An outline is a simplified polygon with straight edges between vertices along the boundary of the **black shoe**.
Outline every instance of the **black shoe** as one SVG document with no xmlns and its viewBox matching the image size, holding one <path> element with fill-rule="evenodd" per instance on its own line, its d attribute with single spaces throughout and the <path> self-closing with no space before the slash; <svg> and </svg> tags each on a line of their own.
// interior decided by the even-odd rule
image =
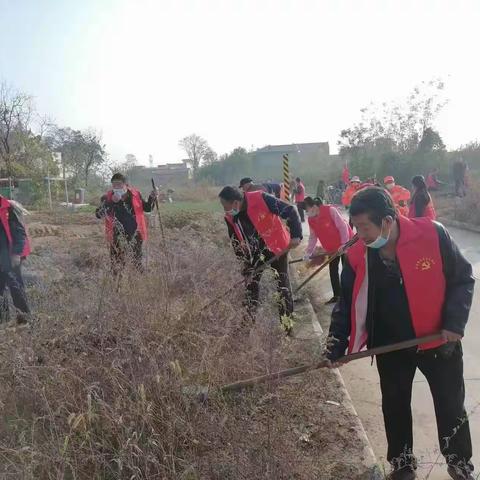
<svg viewBox="0 0 480 480">
<path fill-rule="evenodd" d="M 29 317 L 30 315 L 26 313 L 19 312 L 18 314 L 17 312 L 16 321 L 17 325 L 24 325 L 28 323 Z"/>
<path fill-rule="evenodd" d="M 475 480 L 475 478 L 472 473 L 468 472 L 467 472 L 463 469 L 457 466 L 451 465 L 449 465 L 447 470 L 450 477 L 454 480 Z"/>
<path fill-rule="evenodd" d="M 338 301 L 339 299 L 340 298 L 335 296 L 333 297 L 329 300 L 326 303 L 325 301 L 325 305 L 336 304 Z"/>
<path fill-rule="evenodd" d="M 385 478 L 388 480 L 415 480 L 417 477 L 414 468 L 410 466 L 408 466 L 400 469 L 394 470 Z"/>
</svg>

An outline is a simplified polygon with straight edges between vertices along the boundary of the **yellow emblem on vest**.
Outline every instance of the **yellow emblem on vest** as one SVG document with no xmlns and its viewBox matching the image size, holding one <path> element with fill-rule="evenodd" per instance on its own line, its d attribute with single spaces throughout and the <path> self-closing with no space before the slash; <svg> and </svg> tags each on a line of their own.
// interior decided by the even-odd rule
<svg viewBox="0 0 480 480">
<path fill-rule="evenodd" d="M 416 263 L 416 269 L 421 271 L 425 271 L 429 270 L 435 265 L 435 261 L 431 258 L 424 257 L 424 258 L 419 259 Z"/>
</svg>

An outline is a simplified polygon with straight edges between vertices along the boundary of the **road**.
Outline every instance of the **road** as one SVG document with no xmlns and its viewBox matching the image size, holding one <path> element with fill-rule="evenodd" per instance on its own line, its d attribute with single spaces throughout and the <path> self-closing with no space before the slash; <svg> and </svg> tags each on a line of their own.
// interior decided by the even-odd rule
<svg viewBox="0 0 480 480">
<path fill-rule="evenodd" d="M 381 399 L 379 382 L 376 366 L 371 364 L 370 359 L 364 359 L 340 368 L 355 407 L 363 423 L 378 460 L 385 463 L 386 444 L 381 407 Z M 412 405 L 414 421 L 414 447 L 415 453 L 420 462 L 418 476 L 419 480 L 449 480 L 443 457 L 439 453 L 433 404 L 427 382 L 421 373 L 417 372 L 414 382 Z M 466 408 L 470 415 L 470 425 L 474 449 L 473 461 L 476 467 L 476 475 L 480 470 L 480 324 L 478 320 L 480 313 L 480 282 L 478 283 L 469 320 L 463 342 L 466 391 Z M 448 228 L 451 234 L 468 260 L 473 264 L 475 278 L 480 279 L 480 234 L 452 228 Z M 328 274 L 317 281 L 314 288 L 325 300 L 331 295 Z M 305 233 L 308 238 L 308 226 Z"/>
</svg>

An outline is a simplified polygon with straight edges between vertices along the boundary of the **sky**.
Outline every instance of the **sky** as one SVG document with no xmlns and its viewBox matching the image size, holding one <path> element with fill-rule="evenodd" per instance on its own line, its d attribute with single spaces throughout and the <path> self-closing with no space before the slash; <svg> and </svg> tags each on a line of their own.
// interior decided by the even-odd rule
<svg viewBox="0 0 480 480">
<path fill-rule="evenodd" d="M 34 96 L 37 109 L 60 125 L 80 129 L 92 127 L 102 131 L 110 156 L 121 161 L 127 153 L 134 153 L 142 164 L 148 164 L 148 154 L 153 154 L 155 164 L 180 161 L 185 155 L 178 146 L 178 140 L 192 133 L 203 136 L 220 155 L 237 147 L 256 148 L 271 144 L 328 141 L 334 153 L 340 129 L 351 127 L 360 117 L 360 109 L 371 102 L 391 101 L 405 96 L 417 84 L 440 76 L 445 82 L 449 102 L 435 122 L 448 148 L 452 149 L 480 137 L 477 117 L 480 113 L 478 31 L 480 20 L 480 2 L 456 0 L 143 0 L 0 0 L 0 79 Z"/>
</svg>

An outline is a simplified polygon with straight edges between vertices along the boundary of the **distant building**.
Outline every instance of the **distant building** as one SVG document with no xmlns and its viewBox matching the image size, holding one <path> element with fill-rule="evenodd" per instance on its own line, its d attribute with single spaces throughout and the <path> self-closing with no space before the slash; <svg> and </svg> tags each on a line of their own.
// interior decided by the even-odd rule
<svg viewBox="0 0 480 480">
<path fill-rule="evenodd" d="M 258 176 L 270 178 L 282 179 L 283 175 L 282 170 L 282 159 L 283 155 L 288 154 L 291 175 L 294 176 L 315 170 L 325 165 L 330 162 L 329 146 L 329 142 L 315 142 L 313 143 L 297 143 L 281 145 L 270 145 L 257 149 L 255 153 L 255 167 L 258 172 Z"/>
<path fill-rule="evenodd" d="M 164 165 L 159 165 L 155 168 L 152 169 L 152 171 L 154 178 L 159 184 L 164 185 L 176 184 L 183 183 L 188 180 L 192 178 L 191 170 L 188 166 L 187 162 L 183 161 L 182 163 L 168 163 Z"/>
<path fill-rule="evenodd" d="M 150 188 L 151 184 L 151 179 L 153 178 L 157 186 L 163 186 L 161 187 L 180 185 L 189 181 L 192 177 L 191 169 L 187 165 L 186 160 L 181 163 L 168 163 L 164 165 L 159 165 L 155 167 L 136 166 L 128 172 L 128 177 L 131 184 L 143 189 Z"/>
<path fill-rule="evenodd" d="M 287 153 L 289 158 L 294 164 L 300 165 L 306 162 L 327 160 L 329 156 L 329 146 L 328 142 L 316 142 L 314 143 L 298 143 L 282 145 L 269 145 L 256 150 L 255 155 L 257 166 L 262 167 L 273 168 L 281 162 L 282 156 Z"/>
</svg>

